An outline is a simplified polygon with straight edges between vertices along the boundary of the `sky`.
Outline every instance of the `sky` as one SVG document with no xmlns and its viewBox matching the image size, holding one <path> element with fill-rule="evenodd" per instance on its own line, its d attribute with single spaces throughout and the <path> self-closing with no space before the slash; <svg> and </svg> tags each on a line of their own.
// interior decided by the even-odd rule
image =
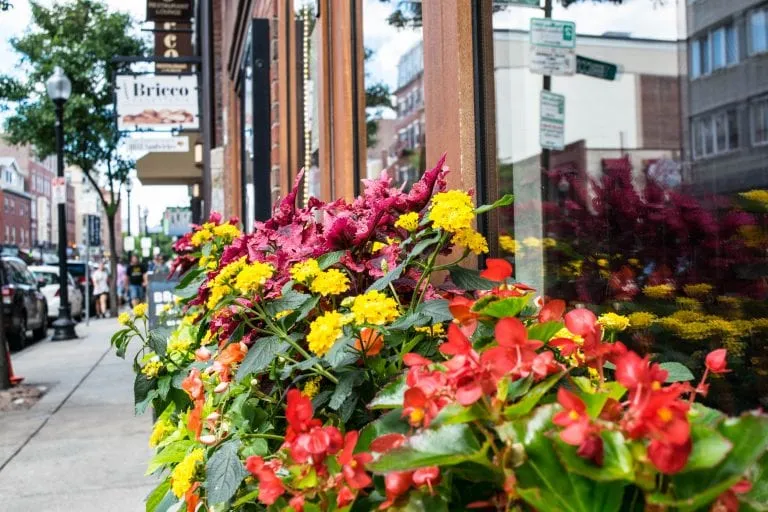
<svg viewBox="0 0 768 512">
<path fill-rule="evenodd" d="M 634 37 L 673 39 L 684 36 L 677 14 L 678 3 L 686 0 L 625 0 L 625 5 L 599 4 L 589 1 L 564 9 L 556 2 L 553 18 L 576 21 L 577 32 L 585 34 L 601 34 L 607 31 L 628 32 Z M 392 10 L 392 4 L 397 2 L 384 3 L 379 0 L 363 0 L 363 29 L 365 46 L 375 51 L 374 55 L 366 65 L 367 80 L 383 81 L 394 91 L 397 80 L 397 66 L 400 56 L 417 43 L 421 38 L 421 30 L 406 29 L 397 31 L 384 21 Z M 136 181 L 132 198 L 132 204 L 148 205 L 150 226 L 159 223 L 164 209 L 169 206 L 188 205 L 187 187 L 156 186 L 143 187 Z M 16 60 L 8 41 L 11 37 L 21 35 L 30 20 L 30 8 L 27 0 L 13 0 L 13 9 L 9 12 L 0 12 L 0 71 L 7 72 L 14 67 Z M 522 7 L 511 7 L 494 15 L 494 28 L 507 28 L 526 29 L 530 18 L 541 16 L 541 10 Z M 106 0 L 107 5 L 116 10 L 128 11 L 135 19 L 143 19 L 145 4 L 144 0 Z M 138 214 L 133 205 L 132 225 L 138 227 Z M 123 219 L 127 218 L 123 201 Z M 48 4 L 52 0 L 42 0 Z"/>
</svg>

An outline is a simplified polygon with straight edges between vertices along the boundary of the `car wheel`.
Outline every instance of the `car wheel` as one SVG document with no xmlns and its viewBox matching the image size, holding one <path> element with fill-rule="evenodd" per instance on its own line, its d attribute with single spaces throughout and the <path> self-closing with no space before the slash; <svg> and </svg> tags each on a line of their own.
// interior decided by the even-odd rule
<svg viewBox="0 0 768 512">
<path fill-rule="evenodd" d="M 42 317 L 41 326 L 33 331 L 33 335 L 34 339 L 38 341 L 41 340 L 47 336 L 48 318 L 48 313 L 46 309 Z"/>
<path fill-rule="evenodd" d="M 20 321 L 20 326 L 18 330 L 9 336 L 9 344 L 12 350 L 21 350 L 25 348 L 27 343 L 27 325 L 26 312 L 22 311 L 22 315 Z"/>
</svg>

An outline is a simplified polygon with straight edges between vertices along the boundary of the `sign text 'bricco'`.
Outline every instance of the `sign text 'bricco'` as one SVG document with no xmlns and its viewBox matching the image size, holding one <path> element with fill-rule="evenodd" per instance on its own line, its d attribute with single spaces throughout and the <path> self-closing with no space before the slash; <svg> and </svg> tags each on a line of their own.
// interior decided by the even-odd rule
<svg viewBox="0 0 768 512">
<path fill-rule="evenodd" d="M 193 9 L 192 0 L 147 0 L 147 21 L 168 21 L 185 22 L 191 20 Z"/>
<path fill-rule="evenodd" d="M 196 76 L 183 74 L 167 75 L 140 74 L 136 75 L 123 74 L 115 77 L 117 126 L 119 131 L 169 131 L 173 129 L 186 129 L 195 130 L 199 128 L 198 84 Z"/>
</svg>

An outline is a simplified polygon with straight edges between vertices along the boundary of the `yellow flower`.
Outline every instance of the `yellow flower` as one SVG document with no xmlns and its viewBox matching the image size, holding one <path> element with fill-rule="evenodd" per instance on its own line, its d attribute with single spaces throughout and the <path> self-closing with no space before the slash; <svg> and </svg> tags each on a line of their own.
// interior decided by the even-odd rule
<svg viewBox="0 0 768 512">
<path fill-rule="evenodd" d="M 172 307 L 173 306 L 169 303 L 167 303 L 163 305 L 162 311 L 165 313 L 167 313 L 171 311 Z"/>
<path fill-rule="evenodd" d="M 599 267 L 607 267 L 609 263 L 607 259 L 603 258 L 601 258 L 597 260 L 597 263 Z"/>
<path fill-rule="evenodd" d="M 694 311 L 698 311 L 702 309 L 702 305 L 697 299 L 689 297 L 676 297 L 676 305 L 683 309 Z"/>
<path fill-rule="evenodd" d="M 375 253 L 388 246 L 387 245 L 387 244 L 377 241 L 372 242 L 371 253 Z"/>
<path fill-rule="evenodd" d="M 118 321 L 121 325 L 126 326 L 130 325 L 131 321 L 131 317 L 129 313 L 125 312 L 122 312 L 118 317 Z"/>
<path fill-rule="evenodd" d="M 741 196 L 749 200 L 761 203 L 768 204 L 768 190 L 762 189 L 750 190 L 752 191 L 744 192 L 740 193 Z"/>
<path fill-rule="evenodd" d="M 394 299 L 381 292 L 373 290 L 358 296 L 354 297 L 351 308 L 351 311 L 357 324 L 383 325 L 393 321 L 400 315 L 397 303 Z"/>
<path fill-rule="evenodd" d="M 557 246 L 557 242 L 554 238 L 548 237 L 546 237 L 542 239 L 542 245 L 547 248 L 552 248 Z"/>
<path fill-rule="evenodd" d="M 346 292 L 349 288 L 349 280 L 345 274 L 339 270 L 335 269 L 331 269 L 319 273 L 314 279 L 311 284 L 310 289 L 313 293 L 318 293 L 324 296 L 337 295 Z"/>
<path fill-rule="evenodd" d="M 198 464 L 202 462 L 204 457 L 204 451 L 201 447 L 194 450 L 185 457 L 173 470 L 171 474 L 171 480 L 172 490 L 175 495 L 180 498 L 190 489 L 194 481 L 197 472 Z"/>
<path fill-rule="evenodd" d="M 727 307 L 733 308 L 737 308 L 741 306 L 742 300 L 741 298 L 734 296 L 727 296 L 723 295 L 717 297 L 717 302 Z"/>
<path fill-rule="evenodd" d="M 647 312 L 640 311 L 629 314 L 629 320 L 630 328 L 638 330 L 646 329 L 652 325 L 656 319 L 656 317 L 654 314 Z"/>
<path fill-rule="evenodd" d="M 191 238 L 190 242 L 193 246 L 198 247 L 202 245 L 208 241 L 212 238 L 212 234 L 209 229 L 203 228 L 194 233 Z"/>
<path fill-rule="evenodd" d="M 435 228 L 454 233 L 471 227 L 475 216 L 473 203 L 471 198 L 466 192 L 458 190 L 451 190 L 433 195 L 430 207 L 429 218 L 432 222 Z"/>
<path fill-rule="evenodd" d="M 410 212 L 405 214 L 400 215 L 394 225 L 397 228 L 401 228 L 405 230 L 410 232 L 418 229 L 419 217 L 418 213 L 414 212 Z"/>
<path fill-rule="evenodd" d="M 157 359 L 153 358 L 145 364 L 145 365 L 141 370 L 142 373 L 149 378 L 154 378 L 158 375 L 160 370 L 163 368 L 163 364 Z"/>
<path fill-rule="evenodd" d="M 322 377 L 318 376 L 308 380 L 304 386 L 301 393 L 303 395 L 311 400 L 316 396 L 320 389 L 320 382 Z"/>
<path fill-rule="evenodd" d="M 156 447 L 166 437 L 168 433 L 174 430 L 173 425 L 169 423 L 166 420 L 162 419 L 156 422 L 155 424 L 149 440 L 149 447 Z"/>
<path fill-rule="evenodd" d="M 675 291 L 675 287 L 670 284 L 659 284 L 661 285 L 647 286 L 643 287 L 643 293 L 648 297 L 654 299 L 662 299 L 671 298 Z"/>
<path fill-rule="evenodd" d="M 502 250 L 509 253 L 513 254 L 517 253 L 520 249 L 520 245 L 515 239 L 508 235 L 499 235 L 499 243 Z"/>
<path fill-rule="evenodd" d="M 489 252 L 487 241 L 483 235 L 471 228 L 463 229 L 455 233 L 452 239 L 452 243 L 460 247 L 465 248 L 478 255 Z"/>
<path fill-rule="evenodd" d="M 234 286 L 240 293 L 244 294 L 255 293 L 274 275 L 274 267 L 270 264 L 257 261 L 244 267 L 237 275 Z"/>
<path fill-rule="evenodd" d="M 185 329 L 182 331 L 175 331 L 171 335 L 168 342 L 167 349 L 168 353 L 175 353 L 188 352 L 194 341 L 189 335 L 188 331 Z"/>
<path fill-rule="evenodd" d="M 542 242 L 540 239 L 533 237 L 527 237 L 523 240 L 523 244 L 528 247 L 534 248 L 538 248 L 542 246 Z"/>
<path fill-rule="evenodd" d="M 207 309 L 212 309 L 227 295 L 232 292 L 231 282 L 240 272 L 246 265 L 246 257 L 244 256 L 239 259 L 225 266 L 209 284 L 210 294 L 206 303 Z"/>
<path fill-rule="evenodd" d="M 146 316 L 147 306 L 145 303 L 141 303 L 134 306 L 133 311 L 134 315 L 138 318 L 141 318 Z"/>
<path fill-rule="evenodd" d="M 346 321 L 343 315 L 337 311 L 330 311 L 315 319 L 310 325 L 310 331 L 307 336 L 308 346 L 310 351 L 319 356 L 326 354 L 338 339 L 342 337 L 343 333 L 342 328 Z"/>
<path fill-rule="evenodd" d="M 639 260 L 635 258 L 630 258 L 626 261 L 628 261 L 628 263 L 634 266 L 639 266 Z"/>
<path fill-rule="evenodd" d="M 611 312 L 609 312 L 598 316 L 598 323 L 607 330 L 616 331 L 623 331 L 630 325 L 630 321 L 628 317 Z"/>
<path fill-rule="evenodd" d="M 444 326 L 438 323 L 439 324 L 430 325 L 421 327 L 417 327 L 414 329 L 418 332 L 421 332 L 433 337 L 437 338 L 442 336 L 445 332 Z"/>
<path fill-rule="evenodd" d="M 684 293 L 690 297 L 703 297 L 708 295 L 713 291 L 713 286 L 709 284 L 705 283 L 700 283 L 698 284 L 688 284 L 683 286 Z"/>
<path fill-rule="evenodd" d="M 274 320 L 279 320 L 287 316 L 293 312 L 293 310 L 284 310 L 277 312 L 274 316 Z"/>
<path fill-rule="evenodd" d="M 768 235 L 762 231 L 760 227 L 756 225 L 744 225 L 739 228 L 739 233 L 744 240 L 746 246 L 753 248 L 759 248 L 768 243 Z"/>
<path fill-rule="evenodd" d="M 305 283 L 310 279 L 316 276 L 321 271 L 317 260 L 313 259 L 308 259 L 304 261 L 294 264 L 290 270 L 291 277 L 298 283 Z"/>
<path fill-rule="evenodd" d="M 240 230 L 235 226 L 231 224 L 227 223 L 215 227 L 212 232 L 215 236 L 223 238 L 226 242 L 230 242 L 236 238 L 241 234 Z"/>
<path fill-rule="evenodd" d="M 227 295 L 232 291 L 232 288 L 226 285 L 215 285 L 210 291 L 210 293 L 206 305 L 208 309 L 212 309 Z"/>
<path fill-rule="evenodd" d="M 572 340 L 578 344 L 583 344 L 584 340 L 581 336 L 574 333 L 564 327 L 559 330 L 553 335 L 553 339 L 557 339 L 559 338 Z"/>
</svg>

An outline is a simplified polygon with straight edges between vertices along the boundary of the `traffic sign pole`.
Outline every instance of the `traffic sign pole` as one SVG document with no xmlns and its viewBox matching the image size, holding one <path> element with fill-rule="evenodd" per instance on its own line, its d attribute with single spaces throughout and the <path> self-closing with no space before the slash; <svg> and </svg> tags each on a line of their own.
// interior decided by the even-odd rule
<svg viewBox="0 0 768 512">
<path fill-rule="evenodd" d="M 542 148 L 540 158 L 540 165 L 543 179 L 542 180 L 542 195 L 546 194 L 544 187 L 548 187 L 549 179 L 548 181 L 548 176 L 550 165 L 551 155 L 550 150 L 546 148 Z M 542 81 L 542 89 L 547 92 L 551 91 L 552 83 L 551 75 L 544 75 Z M 552 15 L 552 0 L 545 0 L 544 5 L 544 18 L 551 19 Z"/>
</svg>

